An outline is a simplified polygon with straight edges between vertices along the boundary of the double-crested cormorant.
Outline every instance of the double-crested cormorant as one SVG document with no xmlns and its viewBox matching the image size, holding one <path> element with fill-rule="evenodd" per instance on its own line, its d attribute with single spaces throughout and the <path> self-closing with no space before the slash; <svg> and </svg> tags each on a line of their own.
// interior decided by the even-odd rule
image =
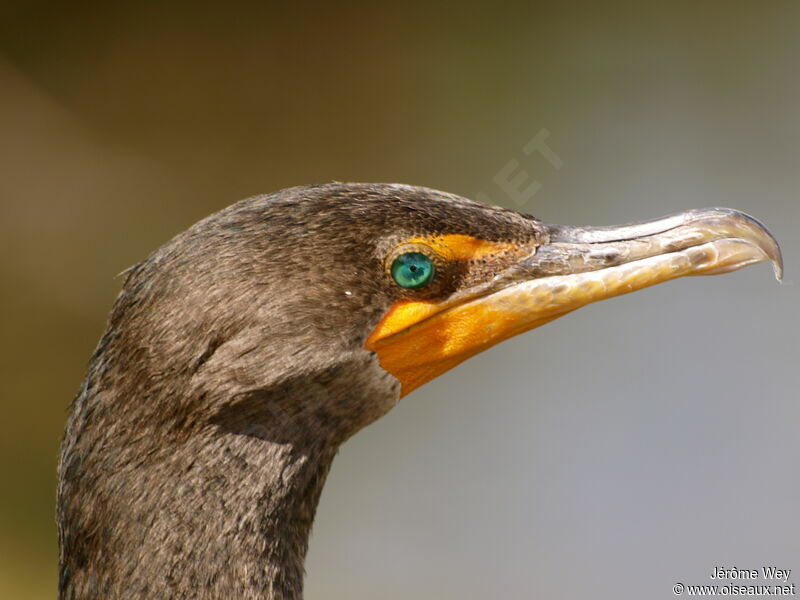
<svg viewBox="0 0 800 600">
<path fill-rule="evenodd" d="M 343 441 L 390 410 L 402 396 L 482 350 L 589 303 L 685 275 L 722 273 L 769 259 L 780 277 L 781 261 L 778 244 L 758 221 L 730 209 L 696 210 L 649 222 L 617 227 L 569 227 L 548 225 L 530 216 L 429 189 L 400 185 L 334 183 L 294 188 L 240 202 L 205 219 L 179 235 L 129 271 L 68 420 L 59 469 L 60 596 L 63 600 L 112 599 L 297 599 L 302 597 L 303 564 L 316 505 L 333 457 Z"/>
</svg>

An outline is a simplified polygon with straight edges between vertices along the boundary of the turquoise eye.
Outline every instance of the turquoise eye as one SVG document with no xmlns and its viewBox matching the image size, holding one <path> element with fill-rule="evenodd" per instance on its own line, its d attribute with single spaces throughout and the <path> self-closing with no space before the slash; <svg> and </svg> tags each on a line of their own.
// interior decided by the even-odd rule
<svg viewBox="0 0 800 600">
<path fill-rule="evenodd" d="M 411 289 L 417 289 L 427 284 L 431 279 L 434 273 L 434 266 L 432 260 L 424 254 L 416 252 L 410 252 L 399 255 L 393 262 L 390 271 L 395 282 L 401 287 Z"/>
</svg>

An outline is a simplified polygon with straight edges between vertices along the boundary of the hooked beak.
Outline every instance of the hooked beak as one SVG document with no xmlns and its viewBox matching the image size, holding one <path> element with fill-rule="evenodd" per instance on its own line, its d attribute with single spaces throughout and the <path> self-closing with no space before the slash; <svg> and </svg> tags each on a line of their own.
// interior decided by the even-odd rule
<svg viewBox="0 0 800 600">
<path fill-rule="evenodd" d="M 593 271 L 659 256 L 673 267 L 675 276 L 719 274 L 736 270 L 750 264 L 771 260 L 778 281 L 782 278 L 782 258 L 778 243 L 762 223 L 745 213 L 725 208 L 693 210 L 655 220 L 611 227 L 576 227 L 553 225 L 547 226 L 550 235 L 549 243 L 540 248 L 529 264 L 543 272 L 553 268 L 553 274 L 564 268 L 573 272 Z M 686 259 L 693 267 L 684 271 Z"/>
<path fill-rule="evenodd" d="M 782 257 L 777 241 L 759 221 L 743 213 L 723 207 L 690 211 L 651 221 L 611 227 L 576 227 L 544 225 L 549 238 L 527 256 L 486 284 L 457 293 L 439 304 L 427 306 L 417 321 L 399 330 L 379 325 L 367 341 L 366 348 L 376 352 L 383 367 L 401 381 L 404 395 L 470 357 L 506 339 L 544 324 L 590 303 L 634 291 L 683 276 L 722 274 L 764 261 L 771 260 L 777 280 L 782 278 Z"/>
</svg>

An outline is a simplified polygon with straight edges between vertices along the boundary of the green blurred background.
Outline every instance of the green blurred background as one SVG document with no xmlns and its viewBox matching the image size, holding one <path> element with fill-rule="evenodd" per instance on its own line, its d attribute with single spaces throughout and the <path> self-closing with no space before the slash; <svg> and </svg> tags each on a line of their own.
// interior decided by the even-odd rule
<svg viewBox="0 0 800 600">
<path fill-rule="evenodd" d="M 714 565 L 758 568 L 765 563 L 800 571 L 798 396 L 798 257 L 800 125 L 800 4 L 793 2 L 560 3 L 556 2 L 295 6 L 259 3 L 1 1 L 0 6 L 0 311 L 3 335 L 0 363 L 3 417 L 0 421 L 0 598 L 54 598 L 57 554 L 53 510 L 57 452 L 65 415 L 121 281 L 114 276 L 198 219 L 240 198 L 293 185 L 334 180 L 400 182 L 435 187 L 534 213 L 550 222 L 609 224 L 654 217 L 693 207 L 723 205 L 750 211 L 770 225 L 784 247 L 788 282 L 778 287 L 765 266 L 723 277 L 681 281 L 593 307 L 494 349 L 428 385 L 343 447 L 323 496 L 308 563 L 308 598 L 667 598 L 674 582 L 706 583 Z M 531 200 L 519 204 L 495 184 L 496 174 L 511 161 L 541 187 Z M 559 169 L 521 147 L 543 129 L 563 164 Z"/>
</svg>

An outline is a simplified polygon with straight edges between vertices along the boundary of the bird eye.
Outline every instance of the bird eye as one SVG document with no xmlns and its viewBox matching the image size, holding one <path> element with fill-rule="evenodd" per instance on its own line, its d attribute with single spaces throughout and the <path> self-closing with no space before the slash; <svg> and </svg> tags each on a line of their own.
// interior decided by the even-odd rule
<svg viewBox="0 0 800 600">
<path fill-rule="evenodd" d="M 390 270 L 392 276 L 394 280 L 399 286 L 409 289 L 416 289 L 425 285 L 432 279 L 434 272 L 434 265 L 431 259 L 424 254 L 417 252 L 409 252 L 400 255 L 393 261 Z"/>
</svg>

